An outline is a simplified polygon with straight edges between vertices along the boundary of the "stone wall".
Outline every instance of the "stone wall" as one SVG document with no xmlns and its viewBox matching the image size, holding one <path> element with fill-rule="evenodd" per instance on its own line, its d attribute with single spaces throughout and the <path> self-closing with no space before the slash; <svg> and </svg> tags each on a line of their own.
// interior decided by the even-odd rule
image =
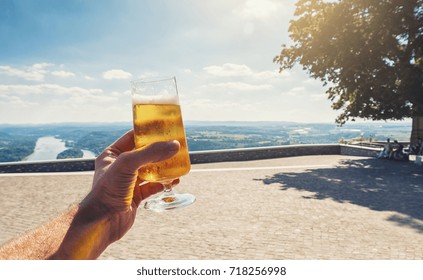
<svg viewBox="0 0 423 280">
<path fill-rule="evenodd" d="M 378 148 L 361 146 L 351 145 L 340 145 L 340 154 L 344 155 L 359 156 L 373 157 L 377 157 L 377 156 L 383 148 Z"/>
<path fill-rule="evenodd" d="M 332 145 L 293 145 L 270 147 L 249 148 L 241 149 L 234 149 L 210 151 L 191 152 L 190 155 L 191 162 L 194 164 L 199 163 L 224 162 L 231 161 L 241 161 L 276 158 L 309 155 L 321 155 L 340 154 L 340 146 L 336 144 Z"/>
<path fill-rule="evenodd" d="M 208 151 L 190 152 L 190 159 L 193 164 L 202 163 L 255 160 L 308 155 L 334 155 L 338 154 L 360 156 L 376 157 L 380 149 L 348 145 L 330 144 L 326 145 L 314 144 L 312 145 L 293 145 L 270 147 L 266 147 L 239 149 L 235 149 Z M 87 171 L 94 170 L 94 159 L 64 159 L 64 160 L 24 162 L 18 162 L 0 163 L 0 173 L 13 173 L 36 172 L 58 172 Z"/>
<path fill-rule="evenodd" d="M 23 162 L 18 162 L 0 163 L 0 173 L 14 173 L 37 172 L 64 172 L 81 171 L 85 171 L 94 170 L 94 159 L 62 159 L 64 160 L 45 161 Z"/>
</svg>

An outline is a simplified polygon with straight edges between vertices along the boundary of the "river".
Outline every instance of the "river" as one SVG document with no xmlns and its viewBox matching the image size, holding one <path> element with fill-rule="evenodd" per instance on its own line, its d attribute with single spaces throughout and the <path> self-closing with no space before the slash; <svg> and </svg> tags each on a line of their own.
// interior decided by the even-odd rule
<svg viewBox="0 0 423 280">
<path fill-rule="evenodd" d="M 52 136 L 45 136 L 37 139 L 36 146 L 35 144 L 34 152 L 25 159 L 23 160 L 26 161 L 50 160 L 56 160 L 58 154 L 67 149 L 63 140 Z M 83 152 L 83 158 L 95 158 L 95 154 L 90 151 L 86 150 L 82 150 Z"/>
</svg>

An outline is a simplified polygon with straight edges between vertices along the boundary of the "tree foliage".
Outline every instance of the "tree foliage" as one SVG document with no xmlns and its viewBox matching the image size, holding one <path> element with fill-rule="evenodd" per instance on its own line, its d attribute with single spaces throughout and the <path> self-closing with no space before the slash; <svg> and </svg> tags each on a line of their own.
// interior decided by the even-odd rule
<svg viewBox="0 0 423 280">
<path fill-rule="evenodd" d="M 300 64 L 313 78 L 320 79 L 327 88 L 328 97 L 332 102 L 333 109 L 342 111 L 336 121 L 341 124 L 356 117 L 375 120 L 400 119 L 416 116 L 423 116 L 423 0 L 341 0 L 335 1 L 313 0 L 299 0 L 296 5 L 295 19 L 290 21 L 289 34 L 292 41 L 291 46 L 283 45 L 281 53 L 273 59 L 280 64 L 280 70 L 292 68 L 296 64 Z"/>
<path fill-rule="evenodd" d="M 60 159 L 77 158 L 83 158 L 83 151 L 79 149 L 71 148 L 72 149 L 67 149 L 59 153 L 56 157 L 56 159 Z"/>
</svg>

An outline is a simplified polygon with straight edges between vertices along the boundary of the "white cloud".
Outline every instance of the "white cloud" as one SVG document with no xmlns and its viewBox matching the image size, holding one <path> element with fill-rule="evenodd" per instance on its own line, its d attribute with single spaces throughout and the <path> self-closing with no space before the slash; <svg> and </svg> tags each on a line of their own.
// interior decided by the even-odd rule
<svg viewBox="0 0 423 280">
<path fill-rule="evenodd" d="M 103 72 L 103 78 L 107 80 L 120 79 L 127 80 L 125 79 L 130 79 L 132 78 L 132 74 L 123 70 L 119 69 L 111 69 L 113 70 L 108 70 L 110 71 Z"/>
<path fill-rule="evenodd" d="M 32 65 L 31 67 L 34 69 L 37 69 L 42 70 L 48 67 L 53 66 L 55 65 L 53 63 L 41 62 L 42 63 L 37 63 Z"/>
<path fill-rule="evenodd" d="M 256 120 L 258 112 L 255 104 L 246 103 L 248 104 L 228 100 L 219 102 L 209 99 L 205 98 L 203 99 L 199 99 L 191 100 L 184 102 L 183 107 L 183 114 L 185 120 L 211 120 L 220 121 L 241 120 L 236 116 L 243 116 L 243 120 Z M 216 112 L 220 112 L 217 115 Z"/>
<path fill-rule="evenodd" d="M 154 0 L 150 10 L 134 9 L 139 6 L 123 1 L 121 7 L 125 12 L 116 14 L 117 18 L 104 33 L 104 26 L 92 26 L 98 29 L 96 40 L 88 44 L 81 42 L 69 45 L 66 40 L 57 40 L 65 45 L 45 45 L 43 52 L 46 59 L 33 64 L 33 58 L 40 57 L 37 49 L 28 49 L 28 53 L 18 54 L 0 61 L 0 95 L 7 95 L 0 107 L 0 122 L 23 122 L 20 107 L 3 105 L 8 103 L 34 102 L 41 104 L 29 112 L 31 122 L 50 122 L 52 113 L 66 112 L 58 120 L 69 121 L 74 120 L 95 121 L 101 118 L 119 121 L 130 115 L 130 98 L 127 80 L 166 73 L 175 73 L 180 86 L 181 102 L 197 101 L 198 107 L 186 106 L 183 110 L 190 112 L 190 119 L 225 120 L 234 119 L 281 120 L 291 117 L 301 121 L 306 118 L 301 115 L 292 116 L 286 112 L 286 108 L 305 108 L 310 103 L 319 111 L 318 115 L 327 116 L 332 112 L 321 84 L 308 79 L 308 75 L 299 67 L 279 73 L 275 69 L 279 66 L 272 62 L 272 57 L 280 52 L 280 45 L 289 42 L 288 29 L 297 0 L 243 0 L 227 1 L 186 1 L 170 3 L 162 10 Z M 143 44 L 121 44 L 129 40 L 135 31 L 145 39 Z M 159 11 L 170 19 L 171 25 L 162 21 L 157 15 L 147 16 L 141 12 Z M 153 32 L 135 27 L 141 24 L 163 28 L 170 32 Z M 261 102 L 263 109 L 257 112 L 248 111 L 247 103 L 255 105 Z M 314 102 L 310 94 L 322 92 L 322 102 Z M 84 27 L 93 15 L 84 14 L 80 26 Z M 305 92 L 291 91 L 295 87 L 305 87 Z M 207 100 L 211 100 L 209 105 L 199 106 Z M 96 17 L 105 15 L 97 14 L 108 10 L 96 11 Z M 117 107 L 114 111 L 110 111 L 111 104 Z M 32 28 L 28 27 L 24 32 L 30 33 Z M 75 73 L 74 77 L 64 72 Z M 161 55 L 161 63 L 156 62 Z M 220 108 L 224 109 L 224 114 L 220 112 Z M 127 29 L 131 32 L 120 32 Z M 288 93 L 297 94 L 291 97 Z M 77 102 L 73 105 L 69 100 Z M 63 24 L 73 24 L 69 21 Z"/>
<path fill-rule="evenodd" d="M 5 65 L 0 65 L 0 73 L 9 76 L 21 78 L 31 81 L 43 81 L 45 77 L 45 75 L 48 71 L 44 68 L 46 68 L 53 65 L 54 64 L 46 63 L 38 63 L 28 67 L 15 68 L 11 66 Z"/>
<path fill-rule="evenodd" d="M 297 92 L 304 92 L 305 90 L 305 88 L 303 87 L 295 87 L 290 91 Z"/>
<path fill-rule="evenodd" d="M 276 70 L 272 71 L 264 71 L 255 73 L 254 76 L 257 79 L 273 79 L 283 77 L 285 77 L 289 74 L 281 73 L 280 73 Z"/>
<path fill-rule="evenodd" d="M 271 15 L 276 13 L 282 6 L 280 2 L 273 1 L 269 0 L 248 0 L 240 7 L 234 10 L 234 14 L 241 16 L 242 18 L 251 19 L 263 19 L 267 18 Z"/>
<path fill-rule="evenodd" d="M 23 66 L 18 68 L 7 65 L 0 65 L 0 73 L 9 76 L 21 78 L 25 80 L 32 81 L 44 81 L 46 74 L 50 73 L 51 75 L 62 78 L 74 77 L 76 75 L 72 72 L 61 70 L 50 71 L 48 68 L 54 66 L 54 64 L 48 63 L 42 62 L 44 63 L 37 63 L 30 66 Z"/>
<path fill-rule="evenodd" d="M 54 84 L 39 84 L 37 85 L 0 85 L 0 93 L 11 94 L 23 95 L 32 94 L 41 94 L 46 95 L 44 94 L 63 95 L 83 95 L 98 94 L 103 92 L 103 90 L 97 88 L 91 89 L 87 89 L 79 87 L 65 87 L 60 85 Z"/>
<path fill-rule="evenodd" d="M 21 98 L 17 96 L 11 96 L 6 94 L 2 94 L 1 96 L 0 94 L 0 104 L 5 105 L 9 107 L 11 106 L 28 107 L 31 105 L 35 105 L 38 103 L 29 102 L 28 100 L 24 100 Z"/>
<path fill-rule="evenodd" d="M 242 64 L 225 63 L 221 66 L 215 65 L 208 66 L 203 68 L 208 74 L 218 77 L 240 77 L 251 78 L 259 80 L 263 80 L 276 79 L 281 77 L 285 77 L 289 76 L 289 73 L 284 71 L 285 72 L 280 73 L 276 70 L 270 71 L 270 70 L 258 72 L 253 71 L 251 68 L 246 65 Z"/>
<path fill-rule="evenodd" d="M 75 75 L 74 73 L 62 70 L 57 70 L 59 71 L 53 71 L 50 73 L 54 76 L 62 78 L 74 77 Z"/>
<path fill-rule="evenodd" d="M 252 35 L 254 33 L 255 29 L 255 25 L 251 22 L 247 22 L 247 24 L 246 22 L 243 28 L 243 33 L 246 35 Z"/>
<path fill-rule="evenodd" d="M 312 100 L 317 101 L 324 100 L 328 100 L 327 95 L 323 93 L 313 93 L 315 94 L 311 94 L 310 96 Z"/>
<path fill-rule="evenodd" d="M 221 66 L 214 65 L 208 66 L 203 68 L 207 73 L 215 76 L 226 77 L 247 76 L 251 75 L 253 73 L 251 69 L 248 66 L 244 65 L 234 64 L 230 63 L 226 63 Z"/>
<path fill-rule="evenodd" d="M 207 87 L 215 87 L 228 90 L 248 91 L 267 90 L 271 89 L 273 85 L 267 84 L 260 85 L 256 85 L 240 82 L 228 82 L 224 83 L 216 83 L 208 85 Z"/>
<path fill-rule="evenodd" d="M 126 110 L 121 108 L 129 108 L 130 99 L 125 86 L 124 90 L 118 86 L 112 87 L 90 81 L 94 80 L 92 73 L 85 73 L 81 71 L 66 70 L 65 65 L 44 63 L 38 63 L 28 66 L 18 66 L 0 65 L 0 118 L 2 122 L 11 123 L 27 122 L 42 123 L 52 121 L 51 116 L 55 116 L 54 121 L 119 121 L 129 119 L 130 109 Z M 104 72 L 106 78 L 122 78 L 132 76 L 124 70 Z M 20 116 L 23 108 L 31 108 L 26 119 Z M 74 79 L 64 81 L 65 77 Z"/>
<path fill-rule="evenodd" d="M 306 87 L 295 87 L 293 88 L 292 88 L 287 91 L 281 93 L 282 96 L 288 95 L 291 96 L 308 96 L 307 92 L 305 88 Z"/>
<path fill-rule="evenodd" d="M 154 77 L 160 76 L 159 72 L 153 71 L 146 71 L 148 72 L 144 72 L 138 76 L 138 79 L 146 79 Z"/>
</svg>

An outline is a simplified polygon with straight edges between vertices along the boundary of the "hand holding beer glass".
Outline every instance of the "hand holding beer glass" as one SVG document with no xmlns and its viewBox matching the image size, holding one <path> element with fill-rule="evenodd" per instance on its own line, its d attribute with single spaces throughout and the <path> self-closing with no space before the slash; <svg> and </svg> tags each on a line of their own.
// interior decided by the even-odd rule
<svg viewBox="0 0 423 280">
<path fill-rule="evenodd" d="M 145 203 L 144 208 L 159 212 L 174 209 L 192 204 L 195 200 L 195 196 L 188 194 L 177 194 L 172 191 L 172 185 L 174 180 L 189 173 L 190 169 L 190 162 L 185 134 L 179 101 L 177 86 L 175 77 L 169 78 L 161 78 L 131 81 L 134 132 L 135 138 L 135 148 L 140 149 L 149 144 L 157 142 L 176 140 L 180 143 L 180 149 L 176 155 L 169 159 L 144 166 L 138 170 L 138 176 L 142 181 L 151 182 L 160 182 L 164 187 L 164 191 L 157 197 L 150 199 Z"/>
</svg>

